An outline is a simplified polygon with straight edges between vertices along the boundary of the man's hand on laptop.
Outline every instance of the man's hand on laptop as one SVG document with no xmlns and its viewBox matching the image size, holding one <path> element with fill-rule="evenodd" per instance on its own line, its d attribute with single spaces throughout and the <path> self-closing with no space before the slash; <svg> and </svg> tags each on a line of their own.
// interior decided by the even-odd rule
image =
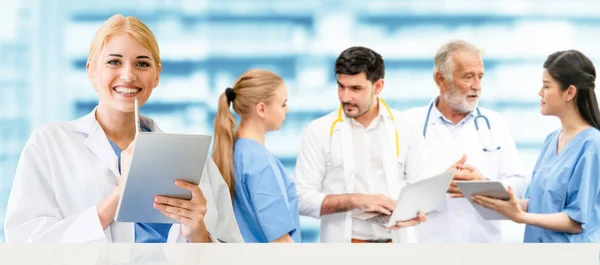
<svg viewBox="0 0 600 265">
<path fill-rule="evenodd" d="M 396 230 L 402 228 L 404 228 L 417 225 L 427 220 L 427 215 L 421 212 L 419 212 L 417 217 L 414 218 L 406 221 L 398 221 L 395 226 L 390 227 L 387 229 Z"/>
<path fill-rule="evenodd" d="M 395 205 L 395 201 L 383 195 L 356 194 L 352 198 L 352 203 L 355 209 L 359 209 L 365 212 L 377 212 L 389 215 L 391 215 L 391 213 L 394 209 Z"/>
</svg>

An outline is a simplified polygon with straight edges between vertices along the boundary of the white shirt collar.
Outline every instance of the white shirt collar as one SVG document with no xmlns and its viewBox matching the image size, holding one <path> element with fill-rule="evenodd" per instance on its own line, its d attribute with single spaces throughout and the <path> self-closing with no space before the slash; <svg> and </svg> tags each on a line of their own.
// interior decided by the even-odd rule
<svg viewBox="0 0 600 265">
<path fill-rule="evenodd" d="M 439 100 L 439 96 L 434 99 L 434 101 L 430 104 L 433 104 L 433 107 L 431 109 L 430 120 L 435 121 L 440 120 L 445 123 L 451 124 L 455 124 L 454 123 L 445 117 L 437 107 L 437 104 Z M 473 110 L 468 113 L 458 124 L 464 123 L 468 121 L 471 118 L 475 116 L 475 110 Z"/>
<path fill-rule="evenodd" d="M 378 123 L 382 118 L 389 117 L 390 114 L 388 112 L 386 108 L 382 103 L 381 100 L 378 100 L 379 108 L 379 112 L 377 116 L 372 120 L 367 129 L 372 128 L 378 124 Z M 353 118 L 347 118 L 350 120 L 351 124 L 353 127 L 357 126 L 364 127 L 360 123 Z"/>
</svg>

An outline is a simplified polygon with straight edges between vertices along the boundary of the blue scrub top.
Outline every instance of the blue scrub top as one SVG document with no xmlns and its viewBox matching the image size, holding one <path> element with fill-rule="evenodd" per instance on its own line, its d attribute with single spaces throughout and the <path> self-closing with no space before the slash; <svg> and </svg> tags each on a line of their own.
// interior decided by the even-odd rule
<svg viewBox="0 0 600 265">
<path fill-rule="evenodd" d="M 170 229 L 173 224 L 165 224 L 143 223 L 135 223 L 135 243 L 166 243 Z M 108 139 L 110 143 L 118 158 L 118 167 L 120 173 L 121 171 L 121 154 L 122 150 L 113 142 L 109 139 Z M 142 130 L 147 132 L 151 131 L 149 129 L 142 127 Z"/>
<path fill-rule="evenodd" d="M 296 188 L 294 183 L 279 160 L 261 144 L 251 139 L 239 138 L 234 145 L 234 178 L 235 188 L 233 206 L 236 219 L 245 242 L 254 243 L 265 243 L 270 242 L 289 233 L 294 242 L 301 243 L 301 236 Z"/>
<path fill-rule="evenodd" d="M 528 195 L 529 199 L 528 213 L 548 214 L 564 212 L 572 219 L 582 224 L 583 232 L 578 234 L 571 234 L 543 229 L 530 225 L 526 225 L 524 238 L 524 242 L 554 242 L 558 243 L 565 242 L 581 243 L 588 242 L 600 242 L 600 230 L 598 226 L 600 221 L 600 131 L 594 128 L 589 128 L 579 133 L 557 154 L 556 152 L 560 131 L 556 131 L 550 134 L 546 139 L 542 150 L 534 169 Z"/>
</svg>

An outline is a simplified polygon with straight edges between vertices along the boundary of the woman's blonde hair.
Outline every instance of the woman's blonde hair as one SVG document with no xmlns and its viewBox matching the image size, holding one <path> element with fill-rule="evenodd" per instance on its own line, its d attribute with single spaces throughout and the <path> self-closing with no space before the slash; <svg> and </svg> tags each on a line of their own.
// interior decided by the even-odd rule
<svg viewBox="0 0 600 265">
<path fill-rule="evenodd" d="M 253 69 L 242 74 L 233 86 L 220 95 L 218 103 L 218 108 L 214 124 L 214 134 L 215 140 L 213 148 L 213 158 L 223 177 L 229 188 L 232 198 L 234 194 L 233 148 L 236 137 L 236 131 L 237 127 L 235 118 L 229 108 L 231 104 L 235 113 L 243 119 L 253 110 L 258 103 L 270 104 L 277 90 L 284 82 L 282 78 L 276 74 L 267 70 Z"/>
<path fill-rule="evenodd" d="M 135 17 L 131 16 L 125 17 L 119 13 L 111 17 L 103 23 L 97 31 L 91 43 L 87 62 L 90 63 L 95 60 L 106 43 L 109 37 L 115 34 L 122 33 L 127 33 L 145 48 L 149 50 L 153 58 L 156 62 L 158 66 L 162 65 L 160 57 L 160 50 L 156 38 L 152 32 L 142 21 Z"/>
</svg>

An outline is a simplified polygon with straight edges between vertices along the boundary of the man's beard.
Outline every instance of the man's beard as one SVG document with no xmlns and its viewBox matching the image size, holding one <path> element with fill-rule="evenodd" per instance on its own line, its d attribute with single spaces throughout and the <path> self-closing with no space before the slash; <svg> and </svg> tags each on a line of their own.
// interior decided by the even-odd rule
<svg viewBox="0 0 600 265">
<path fill-rule="evenodd" d="M 461 113 L 468 113 L 474 110 L 476 106 L 471 106 L 467 100 L 466 101 L 466 96 L 461 94 L 458 89 L 454 88 L 456 87 L 450 86 L 451 90 L 449 93 L 445 93 L 442 95 L 444 100 L 445 100 L 452 109 L 454 111 Z"/>
</svg>

